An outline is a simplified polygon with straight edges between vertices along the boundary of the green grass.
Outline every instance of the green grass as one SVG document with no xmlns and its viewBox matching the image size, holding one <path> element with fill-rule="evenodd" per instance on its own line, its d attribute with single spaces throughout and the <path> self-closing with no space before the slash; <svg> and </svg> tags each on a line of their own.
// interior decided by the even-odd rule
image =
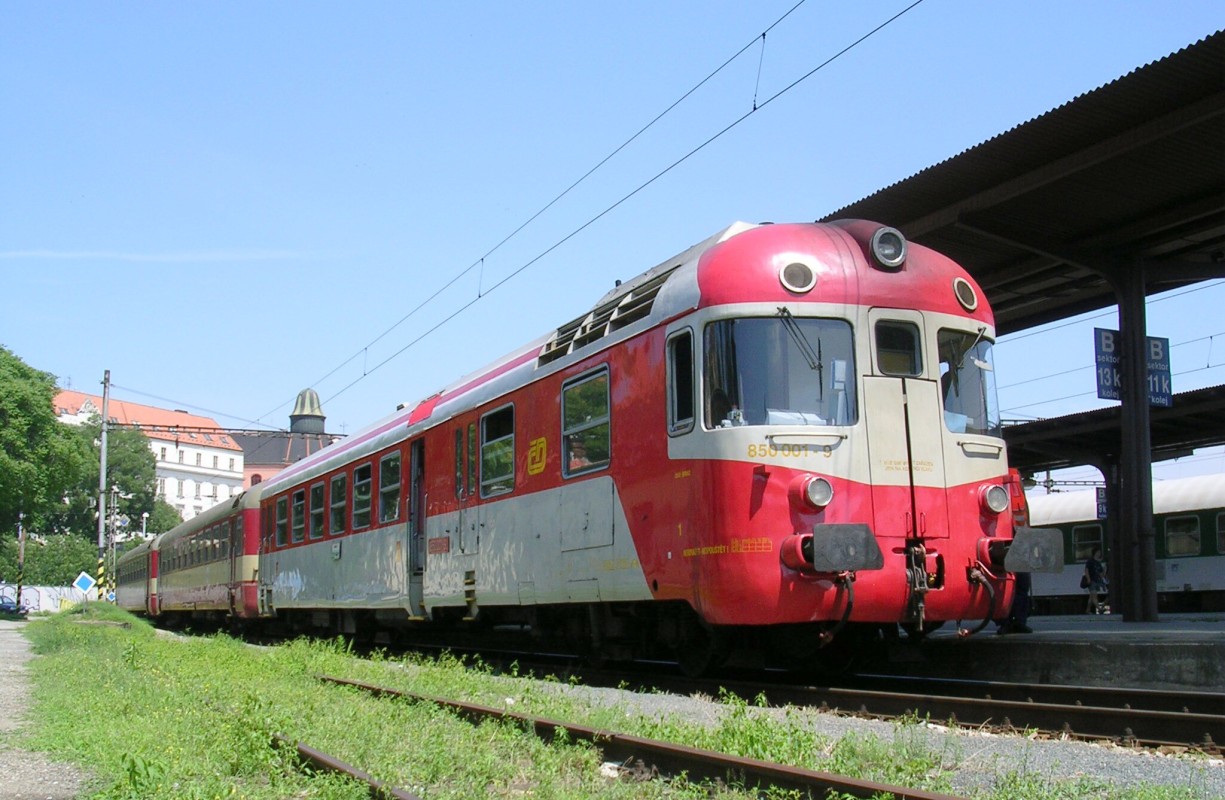
<svg viewBox="0 0 1225 800">
<path fill-rule="evenodd" d="M 275 733 L 311 745 L 396 786 L 429 798 L 749 798 L 757 795 L 734 787 L 695 784 L 683 779 L 642 781 L 601 777 L 599 752 L 587 745 L 558 739 L 548 744 L 513 724 L 472 724 L 431 704 L 373 698 L 360 691 L 316 681 L 315 674 L 330 674 L 394 687 L 413 693 L 466 700 L 537 717 L 546 717 L 887 783 L 951 792 L 951 774 L 966 766 L 960 753 L 931 751 L 915 720 L 897 723 L 891 736 L 856 735 L 834 740 L 813 732 L 797 709 L 772 714 L 732 696 L 719 697 L 723 713 L 710 727 L 674 718 L 660 720 L 575 699 L 559 682 L 494 676 L 478 662 L 462 659 L 354 658 L 344 643 L 300 641 L 274 648 L 254 648 L 224 636 L 189 638 L 159 636 L 146 624 L 110 606 L 92 605 L 31 623 L 26 632 L 41 657 L 30 662 L 35 682 L 36 721 L 24 744 L 86 768 L 95 776 L 94 798 L 367 798 L 366 787 L 344 778 L 301 770 L 292 754 L 272 744 Z M 1101 797 L 1113 800 L 1196 800 L 1207 795 L 1192 790 L 1110 786 L 1090 780 L 1063 782 L 1040 778 L 1021 769 L 997 775 L 993 790 L 976 796 L 985 800 Z M 776 791 L 769 798 L 793 797 Z"/>
</svg>

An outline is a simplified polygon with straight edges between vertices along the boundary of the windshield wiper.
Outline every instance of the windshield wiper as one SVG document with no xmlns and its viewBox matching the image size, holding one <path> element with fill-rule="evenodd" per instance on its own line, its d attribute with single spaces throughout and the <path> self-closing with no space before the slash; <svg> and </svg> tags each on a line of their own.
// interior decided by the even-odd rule
<svg viewBox="0 0 1225 800">
<path fill-rule="evenodd" d="M 985 326 L 980 326 L 977 331 L 977 335 L 970 345 L 962 351 L 953 366 L 958 372 L 963 368 L 965 356 L 970 354 L 984 337 L 986 329 Z M 977 366 L 981 366 L 982 362 L 979 359 L 972 357 Z"/>
<path fill-rule="evenodd" d="M 778 313 L 782 323 L 811 370 L 818 373 L 818 400 L 823 399 L 823 366 L 821 350 L 821 342 L 818 337 L 815 351 L 788 308 L 779 306 Z"/>
</svg>

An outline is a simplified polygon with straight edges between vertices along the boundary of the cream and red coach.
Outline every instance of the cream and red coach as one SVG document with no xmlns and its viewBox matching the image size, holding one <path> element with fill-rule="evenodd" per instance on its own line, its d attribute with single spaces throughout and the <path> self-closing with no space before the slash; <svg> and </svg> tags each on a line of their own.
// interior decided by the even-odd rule
<svg viewBox="0 0 1225 800">
<path fill-rule="evenodd" d="M 671 649 L 699 668 L 734 643 L 805 656 L 831 638 L 905 627 L 917 633 L 948 620 L 983 620 L 1004 615 L 1012 587 L 1008 571 L 1044 569 L 1059 560 L 1057 541 L 1029 528 L 1014 530 L 991 360 L 994 320 L 980 289 L 961 266 L 877 223 L 846 221 L 827 224 L 734 225 L 607 293 L 591 310 L 481 371 L 286 469 L 263 485 L 258 611 L 293 627 L 392 636 L 426 626 L 521 630 L 543 639 L 562 638 L 596 655 L 623 656 Z"/>
</svg>

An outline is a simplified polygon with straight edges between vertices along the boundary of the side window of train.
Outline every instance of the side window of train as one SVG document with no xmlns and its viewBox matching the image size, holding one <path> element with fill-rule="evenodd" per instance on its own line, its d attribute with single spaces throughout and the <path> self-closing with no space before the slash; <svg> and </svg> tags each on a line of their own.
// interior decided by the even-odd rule
<svg viewBox="0 0 1225 800">
<path fill-rule="evenodd" d="M 1074 551 L 1075 561 L 1082 562 L 1090 558 L 1095 550 L 1103 548 L 1102 533 L 1102 528 L 1100 524 L 1074 526 L 1072 530 L 1072 539 Z"/>
<path fill-rule="evenodd" d="M 458 499 L 464 497 L 464 470 L 465 462 L 464 429 L 461 427 L 456 429 L 455 434 L 455 497 Z"/>
<path fill-rule="evenodd" d="M 398 452 L 384 457 L 380 463 L 379 516 L 380 522 L 384 523 L 396 520 L 399 516 L 401 477 L 401 457 Z"/>
<path fill-rule="evenodd" d="M 668 383 L 669 401 L 668 429 L 670 434 L 681 434 L 692 430 L 695 424 L 693 337 L 692 331 L 686 330 L 676 334 L 668 340 Z"/>
<path fill-rule="evenodd" d="M 1166 555 L 1171 557 L 1200 555 L 1201 550 L 1201 535 L 1199 518 L 1195 515 L 1166 518 L 1164 526 Z"/>
<path fill-rule="evenodd" d="M 323 482 L 319 482 L 311 486 L 310 493 L 310 510 L 309 537 L 313 540 L 324 536 L 325 509 L 325 486 Z"/>
<path fill-rule="evenodd" d="M 881 374 L 898 377 L 918 377 L 923 369 L 919 328 L 913 323 L 901 321 L 881 320 L 875 326 L 876 355 L 877 367 Z"/>
<path fill-rule="evenodd" d="M 562 391 L 563 476 L 569 477 L 607 467 L 610 462 L 611 441 L 610 436 L 609 375 L 607 367 L 602 367 L 598 371 L 581 376 L 565 384 Z"/>
<path fill-rule="evenodd" d="M 346 529 L 347 492 L 347 478 L 345 474 L 335 475 L 331 480 L 330 519 L 330 534 L 334 536 L 344 533 Z"/>
<path fill-rule="evenodd" d="M 372 466 L 369 462 L 358 467 L 354 470 L 353 493 L 353 512 L 352 517 L 354 530 L 369 527 L 371 520 L 372 484 Z"/>
<path fill-rule="evenodd" d="M 477 477 L 477 434 L 476 423 L 472 423 L 468 424 L 466 494 L 470 496 L 476 493 Z M 512 428 L 513 426 L 513 415 L 512 417 Z"/>
<path fill-rule="evenodd" d="M 514 406 L 506 406 L 484 416 L 481 420 L 480 476 L 481 497 L 485 498 L 511 492 L 514 486 Z"/>
<path fill-rule="evenodd" d="M 283 496 L 276 500 L 275 511 L 275 541 L 277 547 L 283 547 L 287 543 L 288 523 L 288 499 Z"/>
<path fill-rule="evenodd" d="M 300 489 L 293 493 L 292 502 L 291 541 L 295 543 L 304 541 L 306 504 L 305 497 L 305 489 Z"/>
</svg>

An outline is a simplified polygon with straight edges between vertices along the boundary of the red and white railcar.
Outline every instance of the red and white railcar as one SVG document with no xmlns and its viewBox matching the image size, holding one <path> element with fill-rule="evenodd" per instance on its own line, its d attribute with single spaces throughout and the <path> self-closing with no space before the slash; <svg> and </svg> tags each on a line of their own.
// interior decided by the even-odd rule
<svg viewBox="0 0 1225 800">
<path fill-rule="evenodd" d="M 157 567 L 153 574 L 157 584 L 157 604 L 152 614 L 169 618 L 219 621 L 248 619 L 258 616 L 256 573 L 260 537 L 259 506 L 261 487 L 257 487 L 209 509 L 156 538 Z"/>
<path fill-rule="evenodd" d="M 828 224 L 734 225 L 609 292 L 591 310 L 484 370 L 283 471 L 262 487 L 264 540 L 259 559 L 260 610 L 287 621 L 356 633 L 462 620 L 520 624 L 545 637 L 561 632 L 596 653 L 641 652 L 660 642 L 683 654 L 714 654 L 728 634 L 802 652 L 847 623 L 873 629 L 1002 616 L 1011 595 L 1008 568 L 1027 570 L 1059 557 L 1041 535 L 1014 549 L 1007 469 L 991 364 L 993 318 L 978 286 L 958 264 L 874 222 L 845 221 Z"/>
</svg>

